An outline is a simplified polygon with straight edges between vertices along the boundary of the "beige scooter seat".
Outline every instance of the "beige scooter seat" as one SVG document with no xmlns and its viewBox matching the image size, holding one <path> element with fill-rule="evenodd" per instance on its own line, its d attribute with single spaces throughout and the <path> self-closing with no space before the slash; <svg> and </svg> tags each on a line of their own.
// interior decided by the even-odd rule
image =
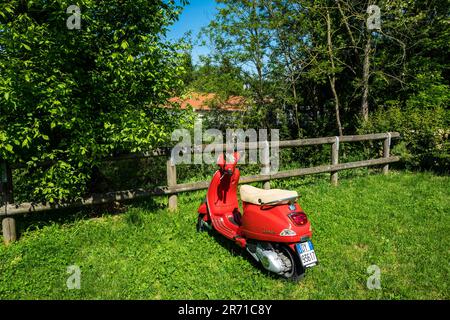
<svg viewBox="0 0 450 320">
<path fill-rule="evenodd" d="M 243 185 L 240 187 L 240 191 L 241 201 L 249 203 L 259 205 L 272 203 L 283 202 L 297 199 L 299 194 L 295 191 L 284 190 L 278 189 L 273 189 L 267 190 L 258 188 L 248 185 Z"/>
</svg>

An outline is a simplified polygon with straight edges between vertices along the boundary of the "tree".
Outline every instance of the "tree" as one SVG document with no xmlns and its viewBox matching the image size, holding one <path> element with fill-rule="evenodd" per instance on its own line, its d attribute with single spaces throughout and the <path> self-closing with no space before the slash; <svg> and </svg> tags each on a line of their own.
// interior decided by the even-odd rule
<svg viewBox="0 0 450 320">
<path fill-rule="evenodd" d="M 214 61 L 221 61 L 225 59 L 240 69 L 245 84 L 250 86 L 256 110 L 258 121 L 263 127 L 270 127 L 271 121 L 266 109 L 268 98 L 267 78 L 268 74 L 267 66 L 270 52 L 269 51 L 270 34 L 268 32 L 267 26 L 268 20 L 264 19 L 265 11 L 261 0 L 218 0 L 217 2 L 221 5 L 215 18 L 203 32 L 209 39 L 213 47 L 213 52 L 212 57 Z"/>
<path fill-rule="evenodd" d="M 99 161 L 107 155 L 145 150 L 169 139 L 171 130 L 184 122 L 177 110 L 170 112 L 159 106 L 164 105 L 176 87 L 182 85 L 180 59 L 176 46 L 163 40 L 168 26 L 176 20 L 181 8 L 172 0 L 157 0 L 153 1 L 135 0 L 108 1 L 104 0 L 79 0 L 78 4 L 81 12 L 81 29 L 68 29 L 65 21 L 72 16 L 65 11 L 74 2 L 66 0 L 46 1 L 4 0 L 0 7 L 0 157 L 12 163 L 20 163 L 25 165 L 28 192 L 34 195 L 33 199 L 54 202 L 64 199 L 69 200 L 83 195 Z"/>
<path fill-rule="evenodd" d="M 450 52 L 450 26 L 448 22 L 450 3 L 446 1 L 383 1 L 380 5 L 383 14 L 381 33 L 376 39 L 377 51 L 373 59 L 373 81 L 371 89 L 374 104 L 379 106 L 375 112 L 369 115 L 369 121 L 362 124 L 360 132 L 396 130 L 402 134 L 402 141 L 398 146 L 396 152 L 402 155 L 402 159 L 407 166 L 414 169 L 430 169 L 447 172 L 450 165 L 450 113 L 449 109 L 450 93 L 450 63 L 448 59 Z"/>
<path fill-rule="evenodd" d="M 336 90 L 336 78 L 335 69 L 336 71 L 335 60 L 333 50 L 332 36 L 331 19 L 328 7 L 326 10 L 327 34 L 327 47 L 332 71 L 330 75 L 328 75 L 329 80 L 331 88 L 333 93 L 335 106 L 335 110 L 336 122 L 340 137 L 343 136 L 343 130 L 340 118 L 340 108 L 339 97 Z"/>
<path fill-rule="evenodd" d="M 339 135 L 343 135 L 343 127 L 341 123 L 340 108 L 340 101 L 337 88 L 337 76 L 342 70 L 342 64 L 339 56 L 343 40 L 339 36 L 339 28 L 335 25 L 331 4 L 327 1 L 274 1 L 264 0 L 264 4 L 268 9 L 271 21 L 270 26 L 273 36 L 271 43 L 271 66 L 275 66 L 271 73 L 271 81 L 276 82 L 280 79 L 285 82 L 289 89 L 285 90 L 284 99 L 291 107 L 295 116 L 296 137 L 300 136 L 300 132 L 306 132 L 310 115 L 321 113 L 322 107 L 317 105 L 318 99 L 317 94 L 312 95 L 314 109 L 308 107 L 308 91 L 312 85 L 314 92 L 324 91 L 326 81 L 329 85 L 329 95 L 325 96 L 322 103 L 326 105 L 333 104 L 336 131 Z"/>
<path fill-rule="evenodd" d="M 288 0 L 220 0 L 222 5 L 217 16 L 208 28 L 211 41 L 215 49 L 212 59 L 225 56 L 248 77 L 248 81 L 256 106 L 255 111 L 248 118 L 252 126 L 277 127 L 287 127 L 287 138 L 314 136 L 352 134 L 370 129 L 374 131 L 399 129 L 406 136 L 412 132 L 421 133 L 416 138 L 425 146 L 423 154 L 439 154 L 433 161 L 416 161 L 418 167 L 427 163 L 437 162 L 449 143 L 431 143 L 436 135 L 446 139 L 448 113 L 443 111 L 448 104 L 450 30 L 448 21 L 450 6 L 449 1 L 431 0 L 414 1 L 410 0 Z M 408 120 L 400 127 L 393 118 L 391 129 L 377 121 L 383 121 L 383 113 L 388 118 L 399 114 Z M 424 111 L 425 127 L 420 127 L 417 116 Z M 434 126 L 428 116 L 434 114 L 437 118 Z M 371 29 L 373 19 L 381 24 Z M 390 107 L 400 112 L 389 112 Z"/>
<path fill-rule="evenodd" d="M 299 110 L 302 99 L 299 93 L 299 81 L 304 70 L 304 66 L 309 63 L 306 44 L 303 38 L 307 35 L 307 26 L 305 23 L 305 13 L 299 3 L 290 1 L 264 1 L 264 6 L 268 13 L 267 17 L 270 21 L 269 27 L 272 35 L 270 49 L 271 53 L 270 58 L 270 81 L 276 89 L 271 92 L 272 96 L 283 103 L 284 111 L 292 114 L 294 126 L 291 131 L 294 137 L 300 137 L 302 129 L 300 123 L 301 116 Z"/>
<path fill-rule="evenodd" d="M 209 57 L 205 56 L 200 58 L 201 61 L 199 66 L 194 67 L 191 72 L 191 80 L 185 91 L 192 92 L 215 93 L 222 99 L 227 99 L 231 96 L 241 96 L 245 94 L 243 77 L 240 69 L 232 64 L 227 57 L 223 57 L 220 61 L 214 61 Z"/>
</svg>

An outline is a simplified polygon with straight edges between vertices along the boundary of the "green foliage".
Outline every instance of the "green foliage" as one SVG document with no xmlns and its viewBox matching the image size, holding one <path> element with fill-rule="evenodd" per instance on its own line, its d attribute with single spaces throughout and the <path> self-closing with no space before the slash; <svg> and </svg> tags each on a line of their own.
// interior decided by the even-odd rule
<svg viewBox="0 0 450 320">
<path fill-rule="evenodd" d="M 42 0 L 30 1 L 11 0 L 0 3 L 0 157 L 12 163 L 20 163 L 26 166 L 25 178 L 34 200 L 53 202 L 64 199 L 69 200 L 84 195 L 93 168 L 99 165 L 100 159 L 111 154 L 143 151 L 167 141 L 173 129 L 179 126 L 188 126 L 192 119 L 177 109 L 161 109 L 176 87 L 182 86 L 181 77 L 183 73 L 177 46 L 163 40 L 168 26 L 176 20 L 180 9 L 173 0 L 161 1 L 128 0 L 119 2 L 100 0 L 87 0 L 77 1 L 81 11 L 81 29 L 69 30 L 66 26 L 67 15 L 66 10 L 72 2 L 67 0 L 49 1 Z M 37 167 L 45 163 L 44 169 Z"/>
<path fill-rule="evenodd" d="M 389 101 L 386 109 L 380 109 L 372 114 L 368 122 L 363 123 L 360 132 L 375 132 L 398 131 L 402 136 L 401 142 L 394 148 L 394 152 L 400 155 L 403 161 L 410 169 L 431 169 L 442 172 L 447 171 L 450 167 L 450 111 L 448 107 L 450 100 L 450 87 L 441 83 L 441 77 L 434 73 L 430 74 L 418 74 L 415 82 L 410 86 L 414 93 L 405 102 L 406 107 L 401 108 L 396 101 Z"/>
<path fill-rule="evenodd" d="M 242 127 L 280 128 L 282 139 L 338 135 L 338 110 L 344 134 L 401 131 L 404 140 L 394 148 L 394 152 L 398 152 L 410 168 L 444 171 L 449 167 L 449 87 L 448 58 L 450 46 L 450 29 L 448 23 L 449 2 L 405 1 L 401 0 L 376 2 L 381 10 L 381 30 L 367 31 L 367 1 L 326 0 L 316 1 L 266 1 L 220 0 L 222 5 L 215 18 L 204 32 L 216 50 L 208 58 L 217 61 L 225 56 L 240 72 L 241 76 L 250 86 L 247 95 L 253 98 L 254 106 L 248 110 L 242 119 Z M 378 155 L 368 151 L 367 145 L 343 147 L 344 158 L 360 159 L 364 157 Z M 300 158 L 310 157 L 310 162 L 320 162 L 321 153 L 301 152 Z M 367 102 L 370 121 L 359 121 L 366 116 L 363 102 Z M 220 77 L 212 74 L 212 82 Z M 331 84 L 335 84 L 336 98 Z M 339 110 L 335 109 L 339 99 Z"/>
<path fill-rule="evenodd" d="M 89 220 L 68 219 L 67 212 L 60 213 L 66 218 L 65 222 L 30 225 L 32 216 L 18 221 L 22 233 L 20 241 L 8 247 L 0 245 L 0 299 L 270 299 L 450 299 L 450 291 L 448 286 L 450 218 L 450 179 L 429 174 L 394 173 L 388 176 L 372 175 L 349 180 L 341 179 L 339 188 L 331 187 L 327 178 L 314 185 L 308 179 L 278 180 L 276 186 L 297 190 L 301 196 L 300 203 L 311 219 L 314 230 L 314 243 L 320 264 L 307 272 L 305 279 L 297 284 L 287 282 L 256 267 L 248 253 L 242 251 L 230 241 L 205 233 L 196 233 L 195 226 L 197 209 L 206 192 L 184 194 L 179 198 L 180 211 L 174 214 L 157 208 L 164 200 L 135 203 L 124 216 L 105 216 Z M 81 290 L 68 290 L 66 284 L 69 265 L 78 265 L 81 269 Z M 370 290 L 365 286 L 368 278 L 367 267 L 377 264 L 381 270 L 381 290 Z M 56 213 L 49 213 L 54 219 Z"/>
<path fill-rule="evenodd" d="M 218 64 L 213 63 L 209 57 L 203 57 L 200 65 L 195 67 L 192 72 L 192 78 L 190 83 L 188 83 L 186 91 L 213 93 L 217 94 L 220 98 L 225 99 L 231 96 L 241 96 L 245 94 L 244 88 L 244 82 L 242 79 L 239 69 L 231 65 L 230 61 L 224 57 Z"/>
</svg>

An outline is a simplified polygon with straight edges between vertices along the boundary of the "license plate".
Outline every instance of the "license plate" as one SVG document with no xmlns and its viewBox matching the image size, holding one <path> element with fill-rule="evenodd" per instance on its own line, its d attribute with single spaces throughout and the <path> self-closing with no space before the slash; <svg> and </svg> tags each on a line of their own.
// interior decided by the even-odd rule
<svg viewBox="0 0 450 320">
<path fill-rule="evenodd" d="M 303 267 L 308 268 L 312 267 L 316 265 L 318 261 L 311 241 L 306 241 L 308 242 L 299 243 L 295 244 Z"/>
</svg>

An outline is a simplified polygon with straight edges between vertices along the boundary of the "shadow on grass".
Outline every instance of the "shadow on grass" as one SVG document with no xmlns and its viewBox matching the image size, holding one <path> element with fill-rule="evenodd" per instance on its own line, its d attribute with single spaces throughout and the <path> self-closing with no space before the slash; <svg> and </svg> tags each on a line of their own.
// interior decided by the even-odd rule
<svg viewBox="0 0 450 320">
<path fill-rule="evenodd" d="M 226 238 L 214 230 L 210 230 L 206 231 L 216 242 L 228 251 L 229 251 L 232 256 L 237 256 L 241 257 L 251 264 L 255 268 L 261 271 L 266 277 L 274 279 L 284 280 L 289 281 L 278 276 L 271 272 L 267 270 L 248 253 L 247 251 L 236 244 L 233 241 Z"/>
<path fill-rule="evenodd" d="M 165 208 L 165 205 L 150 197 L 144 199 L 132 200 L 125 201 L 121 203 L 116 202 L 112 203 L 82 207 L 58 209 L 42 212 L 28 213 L 21 215 L 14 216 L 16 222 L 17 234 L 18 238 L 26 232 L 33 231 L 55 224 L 62 225 L 70 225 L 82 220 L 87 220 L 102 217 L 124 214 L 132 207 L 137 207 L 150 212 L 155 212 L 164 208 Z"/>
</svg>

